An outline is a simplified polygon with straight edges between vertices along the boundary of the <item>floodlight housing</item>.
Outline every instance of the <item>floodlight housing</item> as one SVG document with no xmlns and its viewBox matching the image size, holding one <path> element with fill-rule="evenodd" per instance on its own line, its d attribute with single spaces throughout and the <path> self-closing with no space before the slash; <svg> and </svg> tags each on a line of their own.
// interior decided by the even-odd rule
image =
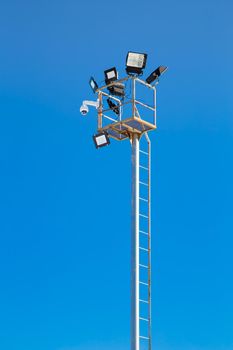
<svg viewBox="0 0 233 350">
<path fill-rule="evenodd" d="M 115 96 L 124 97 L 125 93 L 124 89 L 125 87 L 125 85 L 121 83 L 114 83 L 114 84 L 108 87 L 109 92 L 113 95 Z"/>
<path fill-rule="evenodd" d="M 118 78 L 118 73 L 115 67 L 113 67 L 109 69 L 104 71 L 105 77 L 105 81 L 107 85 L 113 81 L 117 80 Z"/>
<path fill-rule="evenodd" d="M 97 149 L 101 147 L 103 147 L 110 144 L 110 141 L 107 133 L 105 132 L 100 132 L 100 133 L 93 135 L 93 137 L 94 143 Z"/>
<path fill-rule="evenodd" d="M 142 74 L 142 72 L 146 65 L 147 58 L 147 54 L 144 53 L 128 52 L 126 60 L 126 70 L 127 74 L 132 75 L 138 75 Z"/>
<path fill-rule="evenodd" d="M 161 76 L 168 68 L 169 67 L 164 66 L 160 66 L 154 70 L 148 77 L 146 80 L 147 83 L 150 84 Z"/>
<path fill-rule="evenodd" d="M 95 93 L 98 88 L 98 85 L 92 76 L 89 81 L 89 84 L 94 93 Z"/>
<path fill-rule="evenodd" d="M 107 100 L 107 101 L 109 108 L 117 115 L 121 114 L 120 113 L 119 105 L 115 104 L 109 97 Z"/>
</svg>

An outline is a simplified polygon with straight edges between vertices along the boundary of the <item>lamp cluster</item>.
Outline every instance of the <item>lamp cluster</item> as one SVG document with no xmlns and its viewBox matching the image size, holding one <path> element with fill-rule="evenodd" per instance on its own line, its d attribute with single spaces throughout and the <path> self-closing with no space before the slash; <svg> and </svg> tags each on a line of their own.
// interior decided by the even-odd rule
<svg viewBox="0 0 233 350">
<path fill-rule="evenodd" d="M 128 75 L 138 76 L 143 74 L 143 70 L 146 66 L 147 58 L 147 54 L 145 53 L 128 52 L 126 59 L 126 71 Z M 124 84 L 117 82 L 118 78 L 118 73 L 115 66 L 111 68 L 104 71 L 105 81 L 107 88 L 111 94 L 117 96 L 124 97 L 125 93 L 124 92 Z M 146 82 L 149 84 L 153 83 L 156 80 L 167 70 L 167 66 L 159 66 L 146 78 Z M 93 92 L 96 93 L 98 89 L 98 85 L 92 76 L 89 81 L 90 86 Z"/>
<path fill-rule="evenodd" d="M 127 53 L 126 62 L 126 74 L 133 76 L 137 76 L 142 75 L 147 63 L 147 53 L 130 52 Z M 118 73 L 116 67 L 113 67 L 104 71 L 105 81 L 106 87 L 111 95 L 120 97 L 123 99 L 125 95 L 125 85 L 118 81 Z M 145 80 L 147 84 L 151 84 L 157 80 L 169 67 L 164 66 L 160 66 L 154 70 Z M 97 148 L 109 145 L 110 141 L 108 136 L 106 132 L 100 133 L 93 136 L 94 142 Z M 120 111 L 119 105 L 114 103 L 111 98 L 108 98 L 107 101 L 109 108 L 117 115 L 119 115 Z M 89 81 L 89 84 L 93 92 L 93 93 L 97 93 L 99 88 L 98 84 L 92 76 Z M 80 108 L 81 113 L 84 114 L 81 110 Z"/>
</svg>

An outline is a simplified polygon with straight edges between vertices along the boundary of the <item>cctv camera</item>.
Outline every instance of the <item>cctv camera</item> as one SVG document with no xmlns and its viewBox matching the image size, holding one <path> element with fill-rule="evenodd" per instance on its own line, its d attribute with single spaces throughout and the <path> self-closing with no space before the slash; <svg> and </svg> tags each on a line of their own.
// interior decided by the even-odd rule
<svg viewBox="0 0 233 350">
<path fill-rule="evenodd" d="M 82 115 L 86 115 L 89 111 L 89 109 L 87 105 L 86 104 L 82 104 L 82 106 L 80 108 L 80 112 Z"/>
<path fill-rule="evenodd" d="M 96 108 L 97 110 L 99 107 L 99 99 L 96 100 L 98 101 L 94 101 L 84 100 L 80 108 L 80 112 L 82 115 L 86 115 L 89 111 L 88 105 L 89 106 L 91 106 Z"/>
</svg>

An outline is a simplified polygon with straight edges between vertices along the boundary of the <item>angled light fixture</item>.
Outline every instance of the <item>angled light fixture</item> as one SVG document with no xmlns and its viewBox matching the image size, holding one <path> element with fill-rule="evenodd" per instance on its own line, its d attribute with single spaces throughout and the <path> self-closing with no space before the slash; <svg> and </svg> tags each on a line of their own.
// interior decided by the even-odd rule
<svg viewBox="0 0 233 350">
<path fill-rule="evenodd" d="M 134 74 L 138 75 L 142 74 L 142 72 L 146 65 L 147 58 L 147 54 L 144 53 L 128 52 L 126 60 L 126 70 L 127 74 L 131 75 L 135 75 Z"/>
<path fill-rule="evenodd" d="M 118 73 L 115 67 L 109 69 L 104 71 L 105 77 L 105 81 L 106 85 L 108 85 L 118 80 Z M 124 84 L 116 82 L 110 86 L 107 86 L 107 88 L 112 95 L 123 97 L 124 95 Z"/>
<path fill-rule="evenodd" d="M 100 132 L 100 133 L 93 135 L 93 137 L 94 143 L 97 149 L 101 147 L 103 147 L 110 144 L 110 141 L 107 133 L 105 132 Z"/>
<path fill-rule="evenodd" d="M 98 85 L 92 76 L 89 81 L 89 84 L 94 93 L 95 93 L 98 88 Z"/>
<path fill-rule="evenodd" d="M 108 87 L 108 89 L 111 94 L 115 96 L 123 97 L 125 94 L 125 90 L 124 92 L 125 85 L 121 83 L 117 83 L 117 82 L 112 85 Z"/>
<path fill-rule="evenodd" d="M 105 81 L 107 85 L 112 82 L 118 79 L 118 73 L 115 67 L 114 67 L 112 68 L 111 68 L 107 70 L 104 71 L 105 77 Z"/>
<path fill-rule="evenodd" d="M 107 100 L 107 101 L 109 108 L 117 115 L 121 114 L 120 113 L 119 105 L 115 104 L 109 97 Z"/>
<path fill-rule="evenodd" d="M 164 66 L 160 66 L 157 68 L 147 77 L 146 81 L 149 85 L 150 84 L 161 76 L 168 68 L 169 67 Z"/>
</svg>

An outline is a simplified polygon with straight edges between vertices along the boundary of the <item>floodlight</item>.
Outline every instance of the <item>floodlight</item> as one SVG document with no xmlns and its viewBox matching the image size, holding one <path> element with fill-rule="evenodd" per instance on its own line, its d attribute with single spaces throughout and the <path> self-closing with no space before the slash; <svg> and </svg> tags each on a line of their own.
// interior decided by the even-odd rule
<svg viewBox="0 0 233 350">
<path fill-rule="evenodd" d="M 146 80 L 147 83 L 150 84 L 165 72 L 168 68 L 169 67 L 164 66 L 160 66 L 156 69 L 150 74 Z"/>
<path fill-rule="evenodd" d="M 107 101 L 109 108 L 117 115 L 121 114 L 120 113 L 119 105 L 115 104 L 109 97 L 107 100 Z"/>
<path fill-rule="evenodd" d="M 95 135 L 93 135 L 93 139 L 96 147 L 97 148 L 103 147 L 110 144 L 110 141 L 107 133 L 105 132 L 101 132 Z"/>
<path fill-rule="evenodd" d="M 125 94 L 124 90 L 125 86 L 124 84 L 120 83 L 115 83 L 107 88 L 112 95 L 117 96 L 123 97 Z"/>
<path fill-rule="evenodd" d="M 107 70 L 104 71 L 105 77 L 105 81 L 107 85 L 113 81 L 117 80 L 118 79 L 118 75 L 117 71 L 115 67 L 114 67 L 112 68 L 111 68 Z"/>
<path fill-rule="evenodd" d="M 89 84 L 94 93 L 95 93 L 98 88 L 98 85 L 92 76 L 89 81 Z"/>
<path fill-rule="evenodd" d="M 146 66 L 147 54 L 144 53 L 128 52 L 126 60 L 126 70 L 127 74 L 132 75 L 130 74 L 135 74 L 137 75 L 142 74 L 142 71 L 145 67 Z"/>
</svg>

